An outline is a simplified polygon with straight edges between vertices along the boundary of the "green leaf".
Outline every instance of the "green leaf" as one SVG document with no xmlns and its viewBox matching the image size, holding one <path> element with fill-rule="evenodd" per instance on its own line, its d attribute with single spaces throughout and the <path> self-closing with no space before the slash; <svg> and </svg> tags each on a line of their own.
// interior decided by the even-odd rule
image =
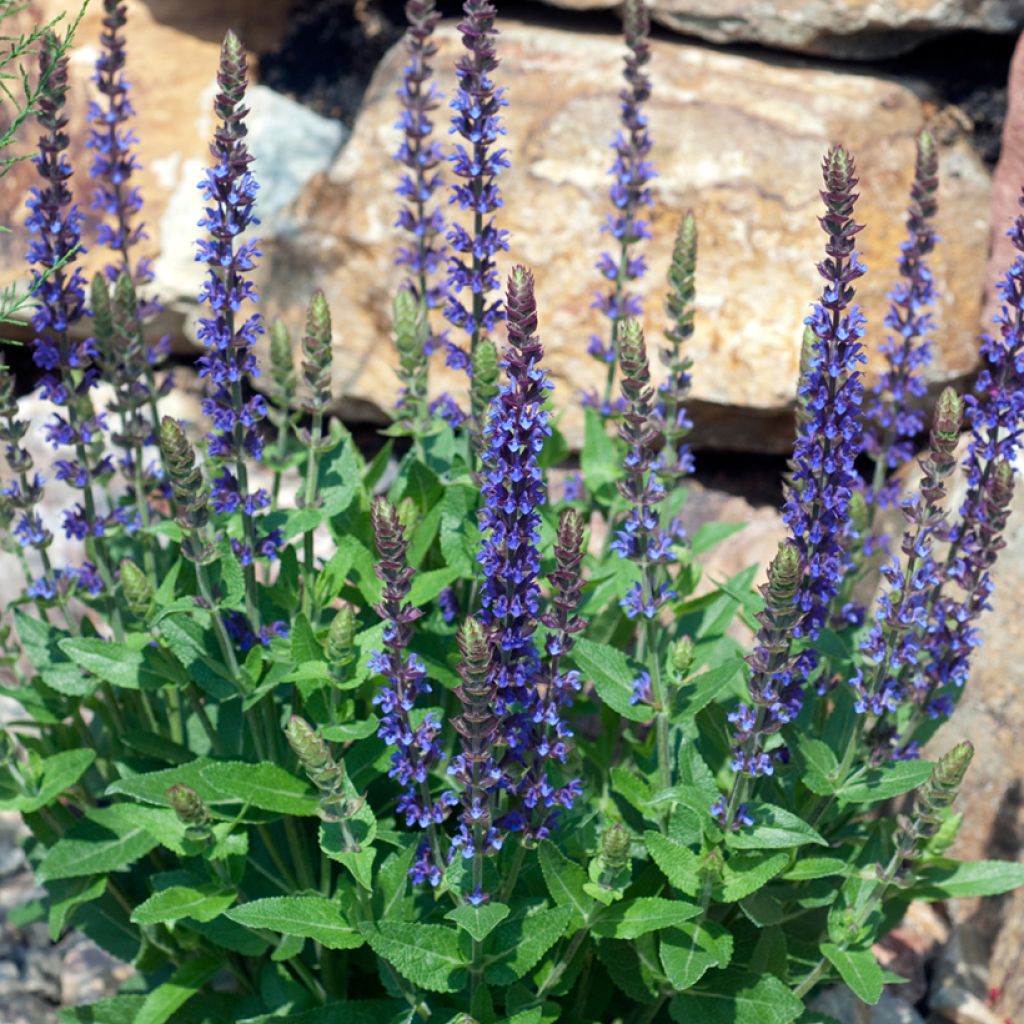
<svg viewBox="0 0 1024 1024">
<path fill-rule="evenodd" d="M 884 981 L 883 972 L 870 948 L 855 950 L 843 949 L 831 943 L 822 943 L 821 952 L 836 969 L 844 982 L 862 1002 L 872 1005 L 876 1004 L 881 997 Z"/>
<path fill-rule="evenodd" d="M 464 904 L 449 912 L 445 915 L 446 919 L 452 920 L 460 927 L 469 933 L 472 938 L 479 942 L 483 941 L 491 931 L 509 915 L 510 911 L 507 905 L 500 903 L 491 903 L 478 906 Z"/>
<path fill-rule="evenodd" d="M 673 719 L 684 719 L 692 718 L 716 699 L 743 672 L 745 661 L 741 658 L 733 658 L 689 680 L 678 692 L 679 711 L 673 713 Z"/>
<path fill-rule="evenodd" d="M 359 929 L 375 953 L 387 961 L 404 977 L 418 986 L 429 991 L 442 993 L 463 991 L 467 983 L 467 960 L 461 951 L 456 930 L 445 926 L 402 922 L 382 921 L 376 924 L 361 923 Z"/>
<path fill-rule="evenodd" d="M 722 873 L 722 901 L 727 902 L 736 902 L 752 894 L 785 869 L 789 862 L 790 856 L 787 852 L 781 851 L 767 856 L 760 852 L 735 854 L 725 863 Z"/>
<path fill-rule="evenodd" d="M 822 740 L 801 738 L 797 747 L 798 754 L 804 765 L 804 772 L 801 778 L 802 783 L 814 794 L 828 797 L 835 793 L 839 770 L 839 763 L 830 746 Z"/>
<path fill-rule="evenodd" d="M 700 861 L 697 854 L 681 843 L 659 833 L 649 831 L 644 834 L 645 845 L 655 862 L 672 885 L 688 895 L 695 896 L 701 891 L 703 885 L 700 870 Z"/>
<path fill-rule="evenodd" d="M 35 669 L 39 672 L 45 685 L 51 689 L 66 696 L 90 696 L 98 685 L 99 680 L 82 673 L 81 669 L 71 661 L 58 645 L 67 635 L 49 624 L 25 614 L 19 609 L 14 609 L 14 619 L 22 649 Z"/>
<path fill-rule="evenodd" d="M 775 805 L 760 803 L 752 803 L 749 808 L 755 822 L 754 826 L 728 835 L 727 845 L 736 849 L 785 849 L 812 843 L 824 846 L 828 844 L 817 831 L 793 813 Z"/>
<path fill-rule="evenodd" d="M 670 1003 L 670 1014 L 673 1020 L 685 1024 L 765 1024 L 791 1024 L 803 1013 L 803 1004 L 782 981 L 769 974 L 756 979 L 748 973 L 736 970 L 715 974 L 715 988 L 706 991 L 697 989 L 675 996 Z"/>
<path fill-rule="evenodd" d="M 828 877 L 845 875 L 849 871 L 850 864 L 845 858 L 826 856 L 813 856 L 800 859 L 781 876 L 785 881 L 808 881 Z"/>
<path fill-rule="evenodd" d="M 842 801 L 852 803 L 876 803 L 900 795 L 918 787 L 930 777 L 933 765 L 930 761 L 900 761 L 867 770 L 838 788 L 836 795 Z"/>
<path fill-rule="evenodd" d="M 317 816 L 319 809 L 319 798 L 313 793 L 309 784 L 270 762 L 252 763 L 227 761 L 210 763 L 199 772 L 206 783 L 223 802 L 240 803 L 268 811 L 299 816 Z"/>
<path fill-rule="evenodd" d="M 617 648 L 581 637 L 576 640 L 571 656 L 580 671 L 593 682 L 595 688 L 602 701 L 619 714 L 633 721 L 648 721 L 653 713 L 647 705 L 629 703 L 633 693 L 633 682 L 641 670 L 641 666 L 632 666 L 625 653 Z"/>
<path fill-rule="evenodd" d="M 154 894 L 134 909 L 131 918 L 132 922 L 139 924 L 153 924 L 177 921 L 183 918 L 190 918 L 202 922 L 210 921 L 219 916 L 235 901 L 237 894 L 233 892 L 226 892 L 220 884 L 211 882 L 193 887 L 187 886 L 172 886 Z"/>
<path fill-rule="evenodd" d="M 413 607 L 419 607 L 435 599 L 442 590 L 459 578 L 460 572 L 457 568 L 448 567 L 446 568 L 417 573 L 413 578 L 409 593 L 408 600 Z"/>
<path fill-rule="evenodd" d="M 999 895 L 1024 885 L 1024 863 L 992 860 L 963 863 L 945 859 L 939 859 L 922 866 L 916 871 L 912 891 L 912 897 L 927 900 Z"/>
<path fill-rule="evenodd" d="M 495 961 L 486 969 L 486 980 L 493 985 L 509 985 L 528 973 L 563 934 L 573 914 L 572 907 L 560 906 L 550 909 L 539 910 L 505 922 L 496 929 L 491 944 Z"/>
<path fill-rule="evenodd" d="M 572 917 L 573 927 L 580 929 L 594 904 L 594 900 L 586 893 L 584 888 L 588 879 L 584 869 L 570 860 L 551 842 L 544 840 L 539 849 L 539 862 L 548 891 L 557 905 L 571 907 L 573 911 Z"/>
<path fill-rule="evenodd" d="M 75 749 L 60 752 L 43 760 L 40 766 L 40 776 L 34 792 L 0 800 L 0 809 L 18 810 L 24 814 L 34 812 L 47 805 L 80 779 L 95 760 L 95 752 L 88 749 Z"/>
<path fill-rule="evenodd" d="M 151 637 L 141 635 L 133 645 L 103 639 L 69 638 L 60 641 L 60 648 L 78 667 L 115 686 L 128 689 L 155 689 L 172 682 L 185 681 L 179 668 L 149 644 Z"/>
<path fill-rule="evenodd" d="M 700 555 L 710 550 L 729 537 L 743 530 L 748 525 L 744 523 L 710 522 L 701 525 L 692 536 L 690 547 L 695 555 Z"/>
<path fill-rule="evenodd" d="M 111 872 L 122 871 L 156 847 L 157 841 L 143 827 L 132 821 L 131 805 L 117 804 L 109 807 L 90 810 L 66 835 L 47 851 L 36 870 L 36 877 L 39 882 Z"/>
<path fill-rule="evenodd" d="M 107 876 L 101 875 L 96 877 L 85 876 L 50 882 L 47 887 L 48 893 L 48 928 L 51 941 L 56 942 L 76 909 L 82 905 L 99 899 L 107 889 Z"/>
<path fill-rule="evenodd" d="M 634 939 L 651 931 L 678 926 L 701 913 L 700 906 L 685 901 L 656 897 L 641 897 L 636 899 L 618 902 L 603 912 L 593 926 L 593 934 L 600 938 Z"/>
<path fill-rule="evenodd" d="M 730 962 L 733 950 L 733 937 L 720 923 L 708 920 L 701 922 L 686 922 L 668 931 L 662 936 L 660 944 L 660 959 L 666 976 L 677 991 L 689 990 L 710 968 L 723 968 Z"/>
<path fill-rule="evenodd" d="M 355 449 L 355 442 L 348 438 L 338 450 L 334 458 L 321 464 L 320 471 L 319 488 L 321 499 L 321 510 L 325 518 L 332 519 L 346 511 L 359 490 L 360 486 L 361 459 Z"/>
<path fill-rule="evenodd" d="M 176 970 L 169 980 L 152 991 L 146 998 L 133 1024 L 162 1024 L 173 1019 L 178 1010 L 190 999 L 199 992 L 203 985 L 215 976 L 221 968 L 220 962 L 203 954 L 195 959 L 187 962 Z"/>
<path fill-rule="evenodd" d="M 364 944 L 363 936 L 345 920 L 338 902 L 319 895 L 293 895 L 256 900 L 235 907 L 225 915 L 237 923 L 253 929 L 267 929 L 285 935 L 313 939 L 329 949 L 354 949 Z"/>
<path fill-rule="evenodd" d="M 377 832 L 376 818 L 368 804 L 364 802 L 344 824 L 348 832 L 347 838 L 341 823 L 328 821 L 322 823 L 319 830 L 319 845 L 327 856 L 343 864 L 364 889 L 371 891 L 373 887 L 372 869 L 376 853 L 373 843 Z M 350 800 L 355 800 L 355 793 L 349 780 L 346 780 L 346 794 Z M 349 838 L 356 844 L 357 849 L 350 849 Z"/>
<path fill-rule="evenodd" d="M 584 410 L 584 442 L 581 454 L 581 467 L 587 488 L 592 494 L 606 484 L 612 483 L 622 475 L 613 440 L 608 435 L 604 421 L 595 410 L 588 408 Z"/>
</svg>

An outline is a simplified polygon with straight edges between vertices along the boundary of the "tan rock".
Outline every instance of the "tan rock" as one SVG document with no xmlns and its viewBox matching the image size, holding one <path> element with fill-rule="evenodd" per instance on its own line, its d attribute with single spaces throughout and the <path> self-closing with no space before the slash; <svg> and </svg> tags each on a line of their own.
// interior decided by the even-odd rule
<svg viewBox="0 0 1024 1024">
<path fill-rule="evenodd" d="M 649 106 L 658 179 L 646 288 L 648 332 L 655 340 L 663 326 L 663 286 L 676 224 L 686 207 L 695 208 L 701 230 L 693 403 L 697 446 L 784 452 L 791 442 L 791 409 L 803 318 L 820 285 L 813 265 L 822 253 L 818 194 L 821 156 L 831 141 L 842 140 L 858 157 L 865 257 L 872 271 L 861 291 L 877 343 L 903 225 L 916 134 L 930 112 L 908 83 L 720 53 L 697 47 L 657 40 L 653 47 L 654 98 Z M 542 332 L 568 435 L 580 442 L 579 389 L 599 384 L 604 371 L 585 354 L 587 338 L 601 318 L 589 308 L 597 277 L 592 265 L 605 240 L 598 231 L 608 211 L 608 142 L 616 128 L 622 45 L 616 36 L 545 29 L 510 22 L 503 25 L 497 81 L 508 90 L 507 128 L 512 169 L 500 178 L 506 204 L 498 219 L 511 233 L 511 251 L 498 267 L 504 277 L 515 261 L 529 264 L 537 273 Z M 397 144 L 395 91 L 403 57 L 396 49 L 386 57 L 372 82 L 350 142 L 328 175 L 314 179 L 293 210 L 295 224 L 270 245 L 266 304 L 298 326 L 305 297 L 317 286 L 325 288 L 340 326 L 334 385 L 343 410 L 390 407 L 396 390 L 390 336 L 390 299 L 402 276 L 393 266 L 396 169 L 389 156 Z M 988 177 L 964 140 L 942 147 L 942 209 L 938 226 L 943 242 L 933 266 L 941 291 L 935 381 L 961 377 L 973 368 L 988 214 Z M 439 34 L 439 84 L 450 96 L 459 41 L 450 25 Z M 459 377 L 438 371 L 437 387 L 459 386 Z"/>
<path fill-rule="evenodd" d="M 717 43 L 753 42 L 789 50 L 845 58 L 875 58 L 903 54 L 932 37 L 965 30 L 1010 33 L 1024 25 L 1024 8 L 1014 0 L 983 0 L 971 4 L 934 0 L 810 0 L 653 0 L 649 4 L 654 19 L 667 27 Z M 549 0 L 555 6 L 577 10 L 617 7 L 620 0 Z"/>
</svg>

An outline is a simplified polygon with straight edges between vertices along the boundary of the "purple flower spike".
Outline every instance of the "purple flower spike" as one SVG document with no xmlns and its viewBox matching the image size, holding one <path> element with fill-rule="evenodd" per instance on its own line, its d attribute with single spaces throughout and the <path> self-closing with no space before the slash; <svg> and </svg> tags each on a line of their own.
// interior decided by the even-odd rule
<svg viewBox="0 0 1024 1024">
<path fill-rule="evenodd" d="M 865 361 L 861 343 L 865 320 L 858 306 L 852 304 L 854 293 L 853 282 L 866 271 L 854 246 L 854 237 L 862 228 L 852 220 L 857 185 L 853 158 L 839 146 L 830 151 L 823 162 L 825 215 L 819 220 L 828 238 L 825 258 L 817 267 L 826 284 L 806 323 L 815 335 L 808 368 L 799 386 L 807 412 L 800 422 L 794 450 L 793 486 L 788 489 L 784 519 L 802 555 L 808 578 L 798 598 L 805 617 L 795 628 L 798 636 L 816 637 L 827 620 L 829 604 L 837 594 L 847 567 L 847 541 L 850 530 L 850 500 L 859 480 L 854 465 L 861 433 L 859 409 L 862 393 L 860 365 Z"/>
<path fill-rule="evenodd" d="M 148 237 L 143 224 L 137 220 L 144 204 L 138 186 L 131 185 L 131 177 L 141 167 L 132 149 L 140 142 L 129 125 L 136 113 L 129 98 L 130 86 L 123 72 L 126 61 L 125 38 L 121 31 L 127 22 L 127 6 L 124 0 L 103 0 L 104 14 L 100 39 L 101 46 L 93 79 L 102 97 L 102 102 L 91 101 L 87 112 L 91 126 L 86 145 L 95 152 L 89 175 L 97 182 L 92 207 L 105 218 L 98 228 L 97 241 L 115 254 L 116 261 L 107 265 L 105 274 L 113 283 L 122 272 L 127 272 L 137 287 L 151 282 L 154 276 L 150 260 L 141 257 L 133 264 L 131 250 Z M 160 311 L 160 304 L 151 300 L 140 308 L 140 316 L 144 318 Z"/>
<path fill-rule="evenodd" d="M 884 325 L 892 331 L 882 348 L 887 365 L 867 407 L 864 447 L 877 466 L 870 499 L 880 507 L 893 507 L 898 501 L 898 484 L 886 484 L 885 475 L 909 461 L 913 454 L 913 439 L 924 429 L 924 417 L 918 406 L 926 391 L 922 370 L 931 362 L 931 336 L 934 326 L 927 308 L 934 303 L 936 294 L 931 273 L 926 262 L 937 241 L 932 222 L 937 212 L 938 164 L 934 144 L 928 132 L 923 132 L 918 140 L 916 165 L 907 220 L 908 238 L 902 243 L 899 263 L 900 281 L 889 294 L 890 304 Z"/>
<path fill-rule="evenodd" d="M 437 53 L 432 34 L 440 17 L 433 0 L 408 0 L 404 8 L 408 24 L 405 43 L 408 60 L 398 94 L 403 110 L 396 127 L 403 133 L 403 140 L 394 157 L 406 168 L 396 191 L 404 202 L 395 225 L 407 233 L 410 241 L 399 249 L 396 264 L 407 268 L 409 275 L 406 284 L 417 298 L 425 298 L 428 309 L 439 308 L 445 295 L 444 287 L 430 281 L 444 258 L 443 234 L 445 223 L 442 210 L 433 203 L 434 195 L 442 185 L 442 176 L 438 169 L 444 159 L 440 144 L 432 139 L 433 123 L 429 116 L 440 106 L 441 94 L 432 80 L 433 71 L 430 60 Z M 428 356 L 442 343 L 443 337 L 430 336 L 424 349 Z"/>
<path fill-rule="evenodd" d="M 481 621 L 493 630 L 493 642 L 501 653 L 496 666 L 497 712 L 502 719 L 511 758 L 522 761 L 531 736 L 530 716 L 534 705 L 540 661 L 533 639 L 540 602 L 539 575 L 540 506 L 546 501 L 543 478 L 538 454 L 551 431 L 544 403 L 551 386 L 540 364 L 543 349 L 536 335 L 537 320 L 532 273 L 517 266 L 508 280 L 509 340 L 503 363 L 507 378 L 492 405 L 485 426 L 483 440 L 480 526 L 484 537 L 478 557 L 483 569 Z"/>
<path fill-rule="evenodd" d="M 611 549 L 622 558 L 635 562 L 640 567 L 641 579 L 632 586 L 620 603 L 630 618 L 653 619 L 666 601 L 674 595 L 667 582 L 658 580 L 659 568 L 673 561 L 672 538 L 660 526 L 659 506 L 665 497 L 665 489 L 656 471 L 658 432 L 653 423 L 654 393 L 650 383 L 650 368 L 642 329 L 637 321 L 629 319 L 621 324 L 619 332 L 619 356 L 623 376 L 621 388 L 628 407 L 619 426 L 619 434 L 629 447 L 625 462 L 626 478 L 617 485 L 630 508 L 611 545 Z"/>
<path fill-rule="evenodd" d="M 444 791 L 436 800 L 430 796 L 429 772 L 443 758 L 439 740 L 441 722 L 433 711 L 414 722 L 413 709 L 418 698 L 431 691 L 420 656 L 408 651 L 413 632 L 413 623 L 423 614 L 407 602 L 413 571 L 405 561 L 408 542 L 396 509 L 383 498 L 377 498 L 372 507 L 372 523 L 380 561 L 374 571 L 383 584 L 382 598 L 375 610 L 385 624 L 383 652 L 373 652 L 370 664 L 373 671 L 385 677 L 387 681 L 372 701 L 382 711 L 378 736 L 395 749 L 388 774 L 404 788 L 397 807 L 408 825 L 425 829 L 444 821 L 457 798 L 451 791 Z"/>
<path fill-rule="evenodd" d="M 624 12 L 624 35 L 628 50 L 623 71 L 626 85 L 620 92 L 621 110 L 621 128 L 613 143 L 616 156 L 610 171 L 614 178 L 609 194 L 615 212 L 609 216 L 602 230 L 615 240 L 615 250 L 603 252 L 595 266 L 609 286 L 596 292 L 592 307 L 600 310 L 610 323 L 607 342 L 598 335 L 591 336 L 588 353 L 609 366 L 603 400 L 595 405 L 603 415 L 611 403 L 620 323 L 627 318 L 639 318 L 643 312 L 641 299 L 629 287 L 646 273 L 646 261 L 634 251 L 639 242 L 650 237 L 648 223 L 641 213 L 653 203 L 650 184 L 655 175 L 648 157 L 652 146 L 644 104 L 651 96 L 651 81 L 644 69 L 650 58 L 650 19 L 644 0 L 627 0 Z"/>
<path fill-rule="evenodd" d="M 472 360 L 479 342 L 506 316 L 500 298 L 493 295 L 500 287 L 495 261 L 496 254 L 508 250 L 508 232 L 496 228 L 493 213 L 504 204 L 495 178 L 510 165 L 504 149 L 496 145 L 505 132 L 498 113 L 507 104 L 503 89 L 496 88 L 490 76 L 499 65 L 494 46 L 496 7 L 485 0 L 465 0 L 463 21 L 458 25 L 466 52 L 457 63 L 458 90 L 450 105 L 455 112 L 450 132 L 460 138 L 449 158 L 458 181 L 453 185 L 450 202 L 472 213 L 472 227 L 469 231 L 454 222 L 446 235 L 451 249 L 447 281 L 450 297 L 444 313 L 452 325 L 470 336 L 469 352 L 449 341 L 447 365 L 472 372 Z M 467 290 L 471 297 L 466 303 L 459 297 Z"/>
<path fill-rule="evenodd" d="M 229 31 L 222 46 L 214 111 L 220 120 L 210 149 L 215 161 L 199 185 L 207 205 L 198 226 L 206 229 L 209 237 L 198 240 L 196 259 L 210 268 L 198 299 L 208 305 L 212 315 L 201 318 L 198 335 L 209 351 L 199 359 L 200 375 L 208 380 L 210 391 L 203 407 L 215 427 L 208 436 L 210 457 L 221 464 L 221 472 L 212 482 L 211 504 L 220 514 L 242 512 L 246 536 L 237 553 L 246 566 L 259 554 L 275 556 L 274 537 L 257 538 L 253 516 L 271 502 L 264 489 L 249 493 L 245 458 L 261 459 L 264 444 L 258 426 L 268 411 L 262 396 L 243 398 L 243 381 L 260 375 L 252 348 L 264 328 L 259 314 L 251 314 L 239 322 L 238 311 L 247 303 L 259 300 L 254 285 L 246 277 L 260 254 L 255 240 L 238 244 L 238 237 L 259 222 L 253 211 L 258 185 L 249 168 L 253 159 L 246 144 L 246 55 L 239 38 Z"/>
</svg>

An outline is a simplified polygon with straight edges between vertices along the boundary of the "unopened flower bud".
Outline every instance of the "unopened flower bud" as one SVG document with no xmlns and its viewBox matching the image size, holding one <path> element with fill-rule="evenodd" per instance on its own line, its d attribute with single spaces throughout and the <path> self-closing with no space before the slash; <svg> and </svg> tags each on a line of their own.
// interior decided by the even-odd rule
<svg viewBox="0 0 1024 1024">
<path fill-rule="evenodd" d="M 628 864 L 632 841 L 628 831 L 617 821 L 605 829 L 601 836 L 601 855 L 607 868 L 613 871 L 619 871 Z"/>
<path fill-rule="evenodd" d="M 493 342 L 488 338 L 482 338 L 478 343 L 473 359 L 473 375 L 471 385 L 471 408 L 478 422 L 483 423 L 486 412 L 498 392 L 499 362 L 497 350 Z"/>
<path fill-rule="evenodd" d="M 1013 468 L 1011 463 L 1004 459 L 996 463 L 993 472 L 991 490 L 991 500 L 998 509 L 1003 510 L 1008 508 L 1012 499 L 1014 484 Z"/>
<path fill-rule="evenodd" d="M 183 784 L 174 784 L 168 788 L 166 794 L 177 817 L 186 827 L 186 839 L 196 842 L 207 842 L 211 837 L 209 812 L 200 796 L 191 788 Z"/>
<path fill-rule="evenodd" d="M 280 319 L 274 319 L 270 329 L 270 377 L 274 386 L 276 400 L 282 405 L 287 405 L 295 390 L 296 376 L 289 333 L 286 324 Z"/>
<path fill-rule="evenodd" d="M 693 640 L 689 636 L 685 636 L 674 644 L 672 651 L 672 667 L 679 681 L 686 680 L 692 667 L 695 656 Z"/>
<path fill-rule="evenodd" d="M 90 288 L 90 302 L 92 314 L 92 332 L 101 351 L 107 351 L 112 341 L 114 329 L 112 308 L 108 282 L 102 273 L 97 273 L 92 280 Z"/>
<path fill-rule="evenodd" d="M 178 522 L 186 529 L 201 529 L 208 521 L 207 496 L 203 487 L 201 472 L 197 464 L 194 448 L 180 425 L 170 417 L 165 416 L 161 422 L 160 443 L 167 467 L 174 496 L 179 508 Z"/>
<path fill-rule="evenodd" d="M 331 397 L 332 329 L 330 310 L 324 292 L 316 291 L 312 299 L 307 313 L 306 333 L 302 341 L 303 357 L 302 368 L 304 381 L 310 393 L 309 408 L 313 411 L 321 411 L 329 404 Z"/>
<path fill-rule="evenodd" d="M 120 565 L 120 576 L 121 588 L 130 611 L 137 616 L 142 617 L 147 616 L 151 609 L 154 596 L 154 589 L 153 584 L 137 564 L 129 559 L 123 559 Z"/>
<path fill-rule="evenodd" d="M 343 667 L 351 662 L 354 657 L 354 641 L 356 621 L 353 609 L 347 604 L 341 607 L 336 613 L 329 628 L 325 648 L 325 652 L 330 665 L 336 667 Z"/>
<path fill-rule="evenodd" d="M 138 324 L 138 299 L 134 283 L 130 274 L 126 272 L 122 272 L 115 281 L 113 301 L 116 322 L 127 327 Z"/>
<path fill-rule="evenodd" d="M 776 556 L 770 564 L 768 572 L 768 591 L 765 599 L 774 607 L 782 607 L 793 603 L 798 590 L 801 576 L 801 560 L 798 548 L 789 541 L 781 543 Z"/>
<path fill-rule="evenodd" d="M 405 497 L 399 503 L 396 510 L 398 521 L 402 529 L 403 535 L 408 538 L 420 519 L 420 513 L 415 501 L 410 497 Z"/>
<path fill-rule="evenodd" d="M 289 744 L 306 773 L 318 788 L 332 788 L 337 779 L 337 767 L 326 744 L 309 723 L 300 717 L 292 715 L 284 729 Z"/>
</svg>

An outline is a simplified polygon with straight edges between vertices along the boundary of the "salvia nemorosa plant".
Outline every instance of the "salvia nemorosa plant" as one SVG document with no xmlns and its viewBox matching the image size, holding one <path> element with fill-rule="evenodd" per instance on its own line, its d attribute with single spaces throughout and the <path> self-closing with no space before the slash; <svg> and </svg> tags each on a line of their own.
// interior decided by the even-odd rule
<svg viewBox="0 0 1024 1024">
<path fill-rule="evenodd" d="M 53 938 L 74 927 L 135 968 L 119 995 L 65 1017 L 155 1024 L 436 1020 L 491 1024 L 805 1021 L 819 986 L 843 983 L 864 1003 L 878 1002 L 887 978 L 872 949 L 914 899 L 994 894 L 1024 883 L 1021 865 L 947 859 L 960 819 L 951 809 L 973 751 L 931 741 L 968 684 L 1011 508 L 1024 411 L 1024 212 L 1009 232 L 1019 253 L 1001 284 L 1003 305 L 973 394 L 941 393 L 914 473 L 907 472 L 924 411 L 923 375 L 937 288 L 929 273 L 939 149 L 922 135 L 898 282 L 880 330 L 885 371 L 861 411 L 863 353 L 875 341 L 858 306 L 854 158 L 839 145 L 824 157 L 822 290 L 807 320 L 795 412 L 797 439 L 785 490 L 785 535 L 758 588 L 755 566 L 725 580 L 700 580 L 702 554 L 725 534 L 722 524 L 679 528 L 692 461 L 687 434 L 696 304 L 697 216 L 679 223 L 665 289 L 668 329 L 655 350 L 637 296 L 652 164 L 644 105 L 651 88 L 645 7 L 626 4 L 626 71 L 604 273 L 608 391 L 584 410 L 586 443 L 568 484 L 550 486 L 568 451 L 544 359 L 534 273 L 514 264 L 501 297 L 496 261 L 513 243 L 500 228 L 499 173 L 505 169 L 494 6 L 465 0 L 450 144 L 432 136 L 441 35 L 433 2 L 410 0 L 399 126 L 401 282 L 391 309 L 399 384 L 386 443 L 369 462 L 334 412 L 334 347 L 346 344 L 346 318 L 317 291 L 303 324 L 273 324 L 266 377 L 255 362 L 263 326 L 255 311 L 257 187 L 246 137 L 246 51 L 229 33 L 217 77 L 212 163 L 203 179 L 201 375 L 208 394 L 198 423 L 176 421 L 156 376 L 126 67 L 130 38 L 122 3 L 105 0 L 90 138 L 108 269 L 87 285 L 78 260 L 91 229 L 73 202 L 66 48 L 53 36 L 40 49 L 39 147 L 29 220 L 35 359 L 54 457 L 42 466 L 11 370 L 0 369 L 1 549 L 26 581 L 0 628 L 4 689 L 25 711 L 0 737 L 0 806 L 20 811 L 32 834 L 25 851 L 46 894 L 19 913 L 44 915 Z M 450 396 L 430 397 L 427 367 L 441 307 L 464 337 L 448 358 L 471 371 L 465 413 Z M 454 180 L 443 282 L 442 166 Z M 54 518 L 47 475 L 82 496 Z M 878 545 L 882 508 L 903 515 L 900 537 Z"/>
</svg>

